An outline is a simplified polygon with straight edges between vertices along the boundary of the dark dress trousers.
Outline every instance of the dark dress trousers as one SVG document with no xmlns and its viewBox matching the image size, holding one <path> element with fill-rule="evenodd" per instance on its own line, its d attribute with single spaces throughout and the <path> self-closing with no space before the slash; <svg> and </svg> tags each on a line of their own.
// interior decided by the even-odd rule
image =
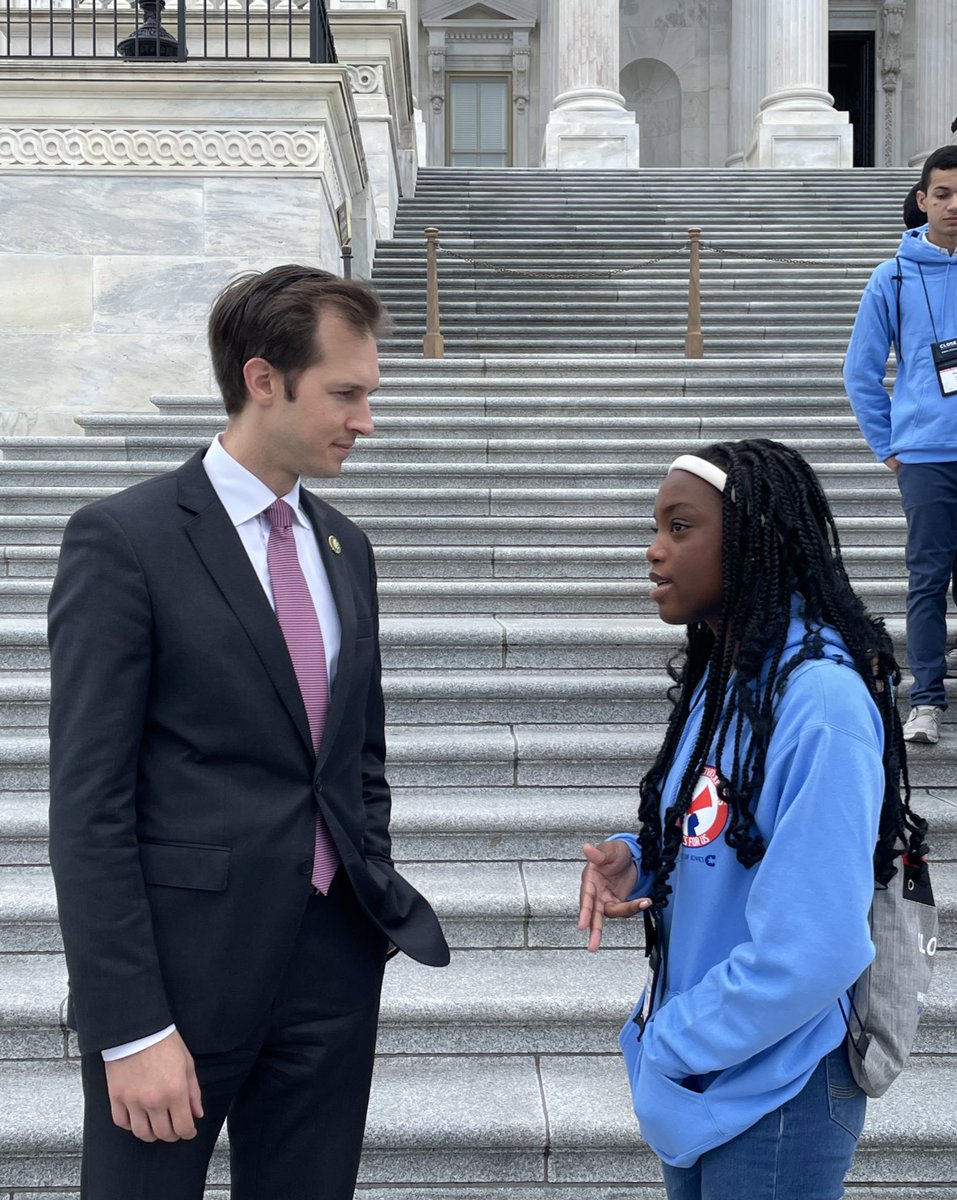
<svg viewBox="0 0 957 1200">
<path fill-rule="evenodd" d="M 341 623 L 341 646 L 322 742 L 315 754 L 299 688 L 279 624 L 231 520 L 215 494 L 197 452 L 182 468 L 80 509 L 68 522 L 49 608 L 51 667 L 50 848 L 70 983 L 69 1019 L 88 1055 L 156 1032 L 174 1022 L 194 1056 L 234 1051 L 267 1022 L 314 899 L 310 878 L 317 804 L 342 859 L 337 884 L 374 932 L 422 963 L 444 966 L 450 955 L 429 904 L 396 871 L 391 860 L 374 564 L 366 535 L 330 506 L 303 490 L 301 503 L 315 530 Z"/>
</svg>

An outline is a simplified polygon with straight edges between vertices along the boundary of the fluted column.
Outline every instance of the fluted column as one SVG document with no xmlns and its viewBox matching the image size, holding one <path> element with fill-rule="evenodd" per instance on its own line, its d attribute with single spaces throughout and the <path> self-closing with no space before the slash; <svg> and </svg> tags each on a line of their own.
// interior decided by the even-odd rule
<svg viewBox="0 0 957 1200">
<path fill-rule="evenodd" d="M 619 0 L 563 0 L 554 10 L 557 19 L 558 63 L 557 90 L 546 128 L 543 165 L 557 168 L 638 167 L 638 128 L 633 114 L 627 111 L 619 91 Z"/>
<path fill-rule="evenodd" d="M 957 113 L 957 90 L 954 73 L 957 68 L 957 48 L 954 43 L 957 32 L 957 0 L 922 0 L 916 6 L 915 83 L 916 152 L 909 158 L 909 165 L 920 165 L 933 150 L 952 141 L 950 126 Z"/>
<path fill-rule="evenodd" d="M 851 167 L 853 163 L 853 131 L 846 113 L 837 113 L 827 89 L 828 59 L 828 0 L 766 0 L 767 93 L 761 104 L 746 155 L 746 165 L 756 167 Z"/>
<path fill-rule="evenodd" d="M 733 0 L 731 36 L 729 154 L 726 166 L 744 166 L 744 157 L 756 116 L 766 91 L 766 8 L 764 0 Z"/>
</svg>

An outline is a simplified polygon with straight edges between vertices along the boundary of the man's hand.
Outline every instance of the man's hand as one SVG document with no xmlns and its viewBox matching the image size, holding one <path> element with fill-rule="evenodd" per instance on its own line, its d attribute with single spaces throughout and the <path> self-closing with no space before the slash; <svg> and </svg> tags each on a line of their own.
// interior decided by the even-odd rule
<svg viewBox="0 0 957 1200">
<path fill-rule="evenodd" d="M 195 1138 L 196 1132 L 194 1120 L 203 1116 L 200 1091 L 191 1056 L 178 1032 L 174 1032 L 161 1041 L 135 1054 L 104 1063 L 105 1067 L 113 1121 L 118 1127 L 131 1131 L 137 1138 L 150 1143 L 160 1140 L 166 1142 Z"/>
<path fill-rule="evenodd" d="M 588 951 L 593 952 L 599 950 L 605 918 L 620 918 L 634 915 L 652 904 L 649 898 L 641 898 L 626 902 L 625 898 L 631 893 L 637 883 L 637 870 L 628 844 L 620 840 L 610 840 L 597 847 L 586 843 L 583 848 L 587 862 L 582 874 L 580 893 L 580 909 L 578 929 L 589 930 Z"/>
<path fill-rule="evenodd" d="M 893 455 L 884 460 L 884 465 L 888 467 L 896 477 L 898 473 L 899 465 L 899 459 Z"/>
</svg>

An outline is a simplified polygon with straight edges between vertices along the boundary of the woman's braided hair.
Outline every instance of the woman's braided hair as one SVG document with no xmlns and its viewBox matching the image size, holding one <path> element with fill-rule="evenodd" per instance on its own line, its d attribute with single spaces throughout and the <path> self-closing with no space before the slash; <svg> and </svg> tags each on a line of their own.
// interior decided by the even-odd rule
<svg viewBox="0 0 957 1200">
<path fill-rule="evenodd" d="M 703 768 L 710 763 L 720 772 L 719 794 L 730 808 L 725 838 L 744 867 L 753 867 L 764 854 L 765 844 L 754 820 L 777 703 L 792 672 L 803 661 L 825 657 L 820 625 L 831 626 L 840 634 L 878 710 L 884 731 L 884 796 L 874 860 L 876 883 L 884 885 L 896 874 L 895 859 L 905 850 L 915 863 L 925 852 L 926 822 L 912 811 L 904 742 L 894 694 L 901 675 L 883 621 L 870 615 L 851 587 L 842 560 L 838 533 L 827 499 L 812 469 L 794 449 L 768 439 L 713 444 L 696 454 L 728 473 L 723 495 L 722 570 L 723 597 L 717 631 L 701 623 L 688 626 L 686 648 L 678 670 L 670 665 L 672 709 L 661 751 L 641 783 L 639 839 L 644 867 L 655 873 L 651 893 L 654 909 L 660 912 L 672 890 L 669 881 L 682 843 L 682 826 Z M 690 710 L 691 700 L 706 670 L 701 727 L 672 804 L 661 819 L 661 791 Z M 801 648 L 782 665 L 794 593 L 802 597 L 806 633 Z M 727 779 L 719 767 L 730 738 L 733 762 Z M 744 729 L 751 733 L 742 759 Z"/>
</svg>

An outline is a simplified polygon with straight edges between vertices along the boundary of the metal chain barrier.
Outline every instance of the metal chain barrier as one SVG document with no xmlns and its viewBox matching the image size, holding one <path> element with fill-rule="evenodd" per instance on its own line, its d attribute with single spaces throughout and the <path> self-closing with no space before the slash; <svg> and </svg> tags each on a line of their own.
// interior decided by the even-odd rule
<svg viewBox="0 0 957 1200">
<path fill-rule="evenodd" d="M 439 254 L 466 263 L 475 268 L 508 277 L 542 280 L 609 280 L 648 268 L 690 251 L 688 322 L 684 357 L 698 359 L 704 356 L 704 341 L 701 326 L 701 287 L 700 250 L 707 250 L 721 257 L 733 257 L 757 261 L 778 262 L 801 267 L 833 264 L 833 259 L 809 260 L 737 250 L 701 240 L 701 229 L 689 228 L 689 240 L 661 254 L 626 267 L 589 271 L 541 271 L 499 266 L 440 245 L 438 229 L 431 227 L 426 230 L 427 246 L 427 330 L 424 342 L 424 356 L 431 358 L 443 358 L 444 346 L 440 328 L 437 266 Z"/>
<path fill-rule="evenodd" d="M 711 242 L 701 242 L 702 249 L 710 250 L 720 256 L 725 257 L 729 256 L 762 261 L 780 262 L 792 265 L 805 266 L 832 265 L 834 261 L 833 259 L 814 260 L 805 260 L 738 250 L 718 246 Z"/>
<path fill-rule="evenodd" d="M 689 243 L 685 242 L 674 249 L 658 256 L 644 260 L 635 265 L 621 268 L 612 268 L 602 271 L 580 271 L 546 272 L 503 267 L 481 261 L 441 246 L 437 248 L 441 254 L 469 264 L 477 268 L 508 276 L 516 276 L 527 279 L 560 280 L 609 279 L 644 269 L 688 251 Z"/>
</svg>

